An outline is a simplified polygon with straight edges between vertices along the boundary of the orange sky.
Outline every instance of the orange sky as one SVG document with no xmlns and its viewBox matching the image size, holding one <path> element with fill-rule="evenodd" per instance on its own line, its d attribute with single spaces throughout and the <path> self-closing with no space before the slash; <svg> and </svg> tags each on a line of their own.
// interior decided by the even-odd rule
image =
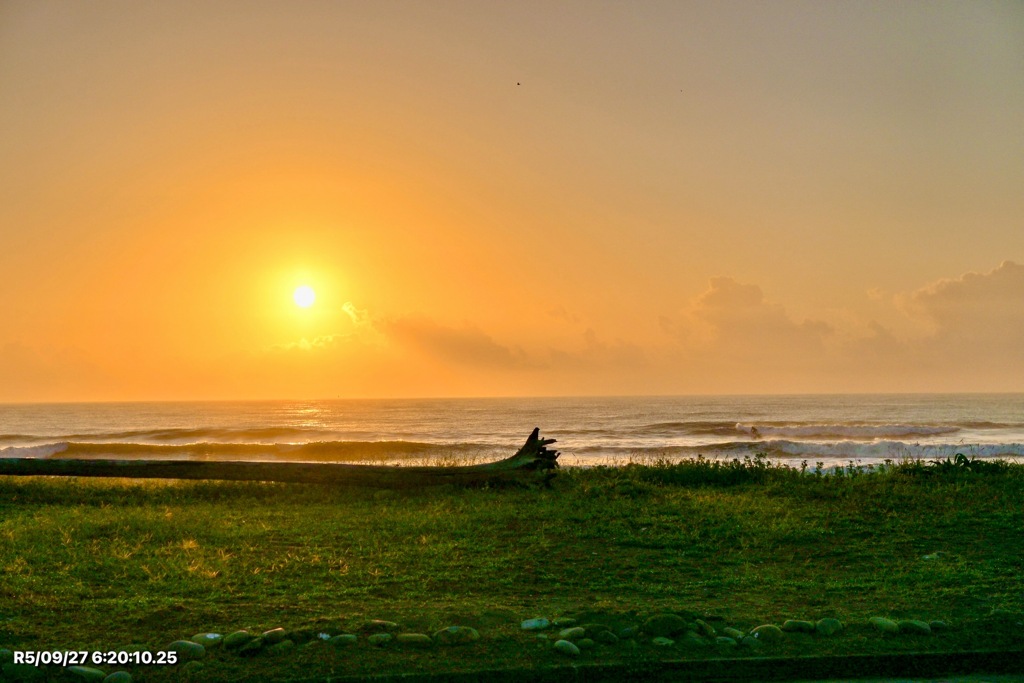
<svg viewBox="0 0 1024 683">
<path fill-rule="evenodd" d="M 1024 5 L 1016 2 L 636 2 L 73 2 L 0 0 L 0 401 L 614 394 L 1024 390 Z M 309 310 L 294 306 L 291 291 L 305 283 L 319 298 Z"/>
</svg>

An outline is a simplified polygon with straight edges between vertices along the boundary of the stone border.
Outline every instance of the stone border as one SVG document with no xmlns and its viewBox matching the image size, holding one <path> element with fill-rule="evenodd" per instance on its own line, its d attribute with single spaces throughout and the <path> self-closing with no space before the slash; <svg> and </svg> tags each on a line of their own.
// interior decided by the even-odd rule
<svg viewBox="0 0 1024 683">
<path fill-rule="evenodd" d="M 545 668 L 484 670 L 435 674 L 380 674 L 365 676 L 330 676 L 302 679 L 290 679 L 279 683 L 521 683 L 525 681 L 540 683 L 610 683 L 628 680 L 677 682 L 688 681 L 707 683 L 735 681 L 803 681 L 834 678 L 847 679 L 887 677 L 936 677 L 945 675 L 978 673 L 991 674 L 1024 673 L 1024 649 L 1014 650 L 826 656 L 721 658 L 714 659 L 604 664 L 586 664 Z"/>
</svg>

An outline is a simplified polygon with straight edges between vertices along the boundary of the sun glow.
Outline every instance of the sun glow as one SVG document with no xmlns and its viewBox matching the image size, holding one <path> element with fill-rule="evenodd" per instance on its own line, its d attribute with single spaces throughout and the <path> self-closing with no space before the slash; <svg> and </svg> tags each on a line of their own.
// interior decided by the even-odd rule
<svg viewBox="0 0 1024 683">
<path fill-rule="evenodd" d="M 294 289 L 293 298 L 297 306 L 304 308 L 308 308 L 314 304 L 316 297 L 314 290 L 308 286 L 303 285 Z"/>
</svg>

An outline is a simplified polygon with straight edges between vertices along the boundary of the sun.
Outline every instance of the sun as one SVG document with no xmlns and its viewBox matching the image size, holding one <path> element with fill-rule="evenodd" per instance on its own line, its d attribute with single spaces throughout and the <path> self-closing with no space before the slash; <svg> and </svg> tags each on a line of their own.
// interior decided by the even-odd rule
<svg viewBox="0 0 1024 683">
<path fill-rule="evenodd" d="M 304 308 L 308 308 L 314 304 L 316 297 L 314 290 L 311 287 L 303 285 L 296 288 L 293 294 L 293 298 L 297 306 Z"/>
</svg>

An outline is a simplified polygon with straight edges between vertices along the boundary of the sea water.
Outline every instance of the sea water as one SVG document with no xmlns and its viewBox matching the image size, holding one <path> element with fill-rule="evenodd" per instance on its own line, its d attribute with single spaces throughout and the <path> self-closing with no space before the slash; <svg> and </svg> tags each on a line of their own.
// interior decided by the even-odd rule
<svg viewBox="0 0 1024 683">
<path fill-rule="evenodd" d="M 826 467 L 916 459 L 944 459 L 960 453 L 982 459 L 1024 460 L 1024 394 L 845 395 L 523 398 L 60 404 L 0 404 L 0 458 L 25 457 L 328 461 L 445 464 L 482 462 L 512 455 L 536 425 L 544 437 L 556 439 L 562 465 L 579 466 L 705 457 L 726 459 L 763 456 L 792 465 L 821 463 Z"/>
</svg>

